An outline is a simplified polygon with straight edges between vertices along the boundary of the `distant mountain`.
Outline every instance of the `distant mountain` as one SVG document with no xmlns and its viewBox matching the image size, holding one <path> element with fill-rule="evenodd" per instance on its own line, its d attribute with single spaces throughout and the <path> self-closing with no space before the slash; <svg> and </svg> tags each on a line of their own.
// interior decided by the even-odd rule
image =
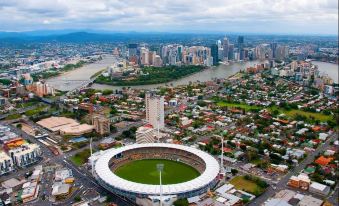
<svg viewBox="0 0 339 206">
<path fill-rule="evenodd" d="M 215 40 L 224 38 L 225 34 L 215 33 L 211 34 L 205 33 L 171 33 L 149 32 L 121 32 L 99 31 L 82 31 L 68 30 L 46 31 L 40 30 L 42 31 L 14 32 L 0 32 L 0 43 L 8 43 L 12 44 L 23 43 L 34 43 L 55 42 L 78 43 L 86 43 L 91 42 L 96 43 L 100 42 L 115 43 L 145 42 L 146 43 L 183 43 L 186 45 L 206 45 L 208 46 L 216 42 Z M 269 42 L 273 40 L 277 42 L 296 41 L 307 41 L 311 42 L 318 41 L 330 41 L 336 40 L 337 36 L 319 36 L 273 35 L 267 35 L 246 34 L 246 41 L 255 41 L 260 43 L 262 39 L 264 39 Z M 227 36 L 231 41 L 236 42 L 237 34 L 228 34 Z"/>
<path fill-rule="evenodd" d="M 114 33 L 108 33 L 110 32 L 102 33 L 98 33 L 82 32 L 84 31 L 77 32 L 65 33 L 61 32 L 57 34 L 52 33 L 51 35 L 48 35 L 48 32 L 40 32 L 37 31 L 33 32 L 24 32 L 20 33 L 10 32 L 0 32 L 0 42 L 20 43 L 29 42 L 72 42 L 76 43 L 91 42 L 147 42 L 151 41 L 154 42 L 177 42 L 197 39 L 202 38 L 207 38 L 211 36 L 211 35 L 205 34 L 183 34 L 161 33 L 140 33 L 136 32 Z M 216 33 L 212 36 L 216 37 Z"/>
</svg>

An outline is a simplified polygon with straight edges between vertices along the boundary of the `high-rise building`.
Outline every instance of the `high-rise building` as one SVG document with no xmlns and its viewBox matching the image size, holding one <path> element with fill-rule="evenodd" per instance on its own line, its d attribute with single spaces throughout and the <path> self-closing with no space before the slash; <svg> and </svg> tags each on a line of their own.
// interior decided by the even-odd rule
<svg viewBox="0 0 339 206">
<path fill-rule="evenodd" d="M 160 129 L 164 128 L 164 97 L 162 96 L 157 95 L 153 92 L 147 92 L 145 96 L 146 110 L 146 121 L 150 124 L 155 128 Z"/>
<path fill-rule="evenodd" d="M 141 48 L 140 51 L 140 61 L 141 65 L 149 65 L 149 53 L 148 49 L 144 48 Z"/>
<path fill-rule="evenodd" d="M 161 57 L 159 55 L 155 55 L 153 65 L 155 67 L 161 67 L 163 63 Z"/>
<path fill-rule="evenodd" d="M 101 115 L 94 115 L 92 118 L 92 124 L 97 133 L 102 134 L 100 135 L 109 134 L 110 132 L 110 120 L 107 118 Z"/>
<path fill-rule="evenodd" d="M 217 65 L 218 63 L 218 58 L 219 60 L 218 53 L 218 45 L 216 44 L 212 44 L 211 47 L 211 55 L 213 58 L 213 65 Z"/>
<path fill-rule="evenodd" d="M 275 56 L 276 54 L 275 58 L 279 60 L 282 60 L 288 57 L 288 48 L 289 47 L 285 46 L 278 45 L 276 49 L 276 52 Z"/>
<path fill-rule="evenodd" d="M 155 51 L 151 51 L 150 50 L 148 59 L 149 61 L 149 65 L 154 65 L 154 64 L 156 53 Z"/>
<path fill-rule="evenodd" d="M 238 44 L 238 48 L 240 51 L 243 47 L 244 41 L 244 36 L 238 36 L 237 42 Z"/>
<path fill-rule="evenodd" d="M 128 55 L 129 57 L 136 56 L 137 56 L 137 50 L 138 44 L 129 44 L 128 47 Z"/>
<path fill-rule="evenodd" d="M 228 60 L 228 52 L 229 48 L 227 47 L 229 47 L 229 43 L 228 38 L 225 37 L 223 40 L 223 50 L 224 56 L 223 56 L 225 60 Z"/>
<path fill-rule="evenodd" d="M 256 45 L 255 52 L 255 57 L 260 60 L 271 59 L 273 57 L 273 53 L 271 48 L 269 44 L 261 44 L 257 46 Z"/>
<path fill-rule="evenodd" d="M 234 58 L 234 44 L 229 44 L 228 49 L 228 58 L 229 60 L 233 60 Z"/>
<path fill-rule="evenodd" d="M 278 45 L 276 42 L 274 42 L 270 44 L 270 47 L 272 51 L 272 58 L 276 58 L 276 54 Z"/>
</svg>

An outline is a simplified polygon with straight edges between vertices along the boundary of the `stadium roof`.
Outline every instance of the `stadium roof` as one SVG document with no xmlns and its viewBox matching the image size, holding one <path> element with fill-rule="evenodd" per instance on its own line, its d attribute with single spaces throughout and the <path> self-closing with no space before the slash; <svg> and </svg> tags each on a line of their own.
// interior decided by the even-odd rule
<svg viewBox="0 0 339 206">
<path fill-rule="evenodd" d="M 152 185 L 133 182 L 124 179 L 119 177 L 113 173 L 109 167 L 109 161 L 116 155 L 124 151 L 140 148 L 154 147 L 158 147 L 171 148 L 182 150 L 192 153 L 200 157 L 206 164 L 206 168 L 204 172 L 198 177 L 192 180 L 185 182 L 176 184 L 162 185 L 162 194 L 164 195 L 179 194 L 189 192 L 193 190 L 199 189 L 207 185 L 213 181 L 217 176 L 219 172 L 220 167 L 216 159 L 212 156 L 207 153 L 200 150 L 194 148 L 181 145 L 170 144 L 162 143 L 149 143 L 145 144 L 135 144 L 115 149 L 111 149 L 104 153 L 97 161 L 95 165 L 95 171 L 99 178 L 108 184 L 115 188 L 125 191 L 133 192 L 139 194 L 157 195 L 160 194 L 160 185 Z"/>
</svg>

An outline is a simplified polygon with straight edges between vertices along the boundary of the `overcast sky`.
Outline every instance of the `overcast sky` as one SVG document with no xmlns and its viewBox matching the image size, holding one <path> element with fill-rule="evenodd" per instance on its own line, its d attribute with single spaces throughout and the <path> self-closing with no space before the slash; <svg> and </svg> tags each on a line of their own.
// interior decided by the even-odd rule
<svg viewBox="0 0 339 206">
<path fill-rule="evenodd" d="M 71 29 L 121 31 L 130 31 L 183 32 L 215 32 L 256 33 L 315 34 L 338 34 L 338 0 L 0 0 L 0 31 L 56 30 Z"/>
</svg>

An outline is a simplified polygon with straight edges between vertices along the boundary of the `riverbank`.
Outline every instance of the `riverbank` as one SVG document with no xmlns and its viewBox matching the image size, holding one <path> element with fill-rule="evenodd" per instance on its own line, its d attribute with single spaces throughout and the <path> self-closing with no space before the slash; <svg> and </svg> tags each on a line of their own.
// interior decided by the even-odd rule
<svg viewBox="0 0 339 206">
<path fill-rule="evenodd" d="M 72 90 L 80 86 L 85 82 L 90 80 L 94 76 L 100 72 L 100 73 L 106 69 L 106 68 L 114 63 L 115 59 L 112 55 L 103 55 L 101 60 L 99 60 L 93 63 L 86 64 L 81 67 L 67 72 L 59 75 L 55 77 L 50 78 L 46 80 L 47 83 L 52 86 L 56 89 L 60 91 L 67 91 Z"/>
<path fill-rule="evenodd" d="M 109 77 L 99 76 L 95 81 L 95 83 L 100 84 L 105 84 L 115 86 L 127 86 L 148 85 L 166 83 L 187 77 L 196 73 L 201 72 L 207 68 L 203 66 L 188 65 L 189 66 L 173 66 L 159 67 L 161 68 L 155 67 L 146 67 L 142 68 L 139 72 L 138 76 L 126 77 L 117 77 L 112 79 Z"/>
<path fill-rule="evenodd" d="M 56 77 L 60 75 L 65 74 L 78 68 L 80 68 L 84 66 L 84 65 L 88 63 L 88 62 L 81 60 L 75 64 L 68 64 L 66 65 L 62 68 L 58 70 L 50 70 L 37 73 L 32 75 L 32 77 L 34 81 L 39 81 L 37 80 L 41 78 L 44 79 L 48 79 L 54 77 Z"/>
</svg>

